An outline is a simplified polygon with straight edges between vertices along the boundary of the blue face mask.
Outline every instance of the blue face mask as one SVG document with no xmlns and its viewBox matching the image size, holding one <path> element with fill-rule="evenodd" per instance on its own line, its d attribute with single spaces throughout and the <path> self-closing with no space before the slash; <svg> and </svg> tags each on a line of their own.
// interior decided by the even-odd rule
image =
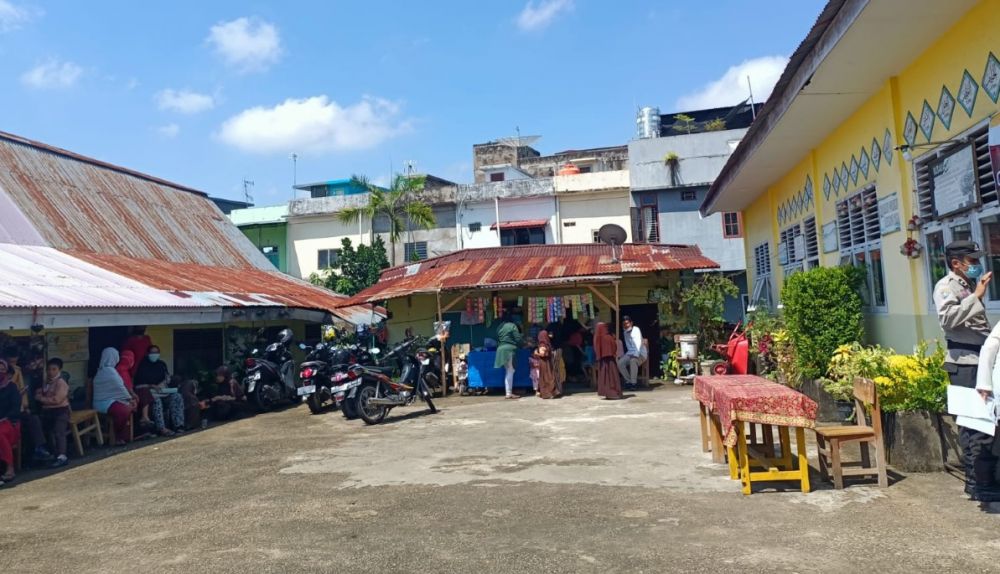
<svg viewBox="0 0 1000 574">
<path fill-rule="evenodd" d="M 157 353 L 151 353 L 148 355 L 148 359 L 152 362 L 157 362 L 161 356 Z"/>
<path fill-rule="evenodd" d="M 967 268 L 965 272 L 966 276 L 971 280 L 976 281 L 982 276 L 984 272 L 984 267 L 980 264 L 970 264 Z"/>
</svg>

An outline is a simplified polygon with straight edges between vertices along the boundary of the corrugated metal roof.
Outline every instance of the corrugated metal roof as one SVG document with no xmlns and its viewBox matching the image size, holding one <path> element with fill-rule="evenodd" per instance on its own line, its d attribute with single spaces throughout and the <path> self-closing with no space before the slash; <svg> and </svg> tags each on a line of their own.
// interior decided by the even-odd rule
<svg viewBox="0 0 1000 574">
<path fill-rule="evenodd" d="M 0 307 L 83 307 L 106 308 L 131 307 L 202 307 L 283 306 L 330 311 L 342 317 L 372 312 L 370 307 L 342 310 L 344 297 L 277 272 L 269 262 L 202 192 L 0 131 Z"/>
<path fill-rule="evenodd" d="M 697 246 L 628 244 L 616 248 L 614 258 L 610 246 L 599 244 L 580 244 L 575 245 L 535 245 L 463 250 L 426 260 L 385 270 L 377 284 L 348 300 L 347 304 L 391 299 L 419 292 L 446 290 L 499 288 L 511 284 L 550 284 L 583 281 L 609 277 L 669 270 L 715 269 L 720 265 L 701 254 Z"/>
</svg>

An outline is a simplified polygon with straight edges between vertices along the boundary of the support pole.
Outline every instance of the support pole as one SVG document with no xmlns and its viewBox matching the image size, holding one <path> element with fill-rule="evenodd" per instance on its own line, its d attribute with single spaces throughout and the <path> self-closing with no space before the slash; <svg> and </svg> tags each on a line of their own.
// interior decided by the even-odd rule
<svg viewBox="0 0 1000 574">
<path fill-rule="evenodd" d="M 445 351 L 446 339 L 440 339 L 440 366 L 439 379 L 441 386 L 441 397 L 447 397 L 447 382 L 444 375 L 444 368 L 446 359 L 447 359 Z M 441 292 L 439 289 L 436 293 L 437 313 L 437 318 L 439 323 L 443 321 L 443 315 L 441 301 Z"/>
<path fill-rule="evenodd" d="M 620 303 L 619 282 L 615 280 L 614 284 L 615 298 L 615 310 L 617 314 L 616 321 L 615 321 L 616 339 L 620 340 L 621 336 L 621 328 L 622 316 L 620 310 Z"/>
</svg>

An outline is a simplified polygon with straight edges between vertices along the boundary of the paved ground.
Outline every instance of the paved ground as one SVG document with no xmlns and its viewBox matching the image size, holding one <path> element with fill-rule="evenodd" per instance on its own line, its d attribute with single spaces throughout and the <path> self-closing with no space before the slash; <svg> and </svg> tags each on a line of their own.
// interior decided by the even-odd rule
<svg viewBox="0 0 1000 574">
<path fill-rule="evenodd" d="M 420 416 L 421 408 L 400 409 L 388 423 L 374 428 L 345 420 L 337 413 L 311 417 L 304 407 L 250 419 L 133 450 L 0 490 L 0 572 L 375 572 L 844 572 L 864 569 L 882 572 L 997 572 L 999 518 L 961 496 L 961 483 L 946 474 L 910 475 L 885 491 L 864 487 L 810 493 L 764 491 L 745 498 L 723 468 L 700 451 L 696 411 L 689 388 L 666 388 L 617 402 L 603 402 L 588 393 L 556 401 L 459 398 L 444 401 L 439 415 Z"/>
</svg>

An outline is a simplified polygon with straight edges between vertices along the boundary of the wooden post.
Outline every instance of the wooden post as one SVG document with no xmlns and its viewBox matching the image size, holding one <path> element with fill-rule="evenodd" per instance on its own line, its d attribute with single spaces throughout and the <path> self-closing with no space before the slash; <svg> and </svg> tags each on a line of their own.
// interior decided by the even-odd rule
<svg viewBox="0 0 1000 574">
<path fill-rule="evenodd" d="M 447 382 L 444 375 L 444 368 L 446 359 L 445 352 L 446 339 L 440 339 L 440 366 L 439 379 L 441 386 L 441 397 L 447 397 Z M 443 314 L 441 302 L 441 292 L 439 289 L 436 293 L 437 313 L 437 318 L 439 323 L 443 321 Z"/>
<path fill-rule="evenodd" d="M 616 335 L 616 339 L 620 340 L 621 332 L 621 326 L 622 318 L 620 302 L 619 286 L 619 282 L 615 280 L 614 284 L 615 296 L 615 310 L 617 315 L 615 323 Z"/>
</svg>

